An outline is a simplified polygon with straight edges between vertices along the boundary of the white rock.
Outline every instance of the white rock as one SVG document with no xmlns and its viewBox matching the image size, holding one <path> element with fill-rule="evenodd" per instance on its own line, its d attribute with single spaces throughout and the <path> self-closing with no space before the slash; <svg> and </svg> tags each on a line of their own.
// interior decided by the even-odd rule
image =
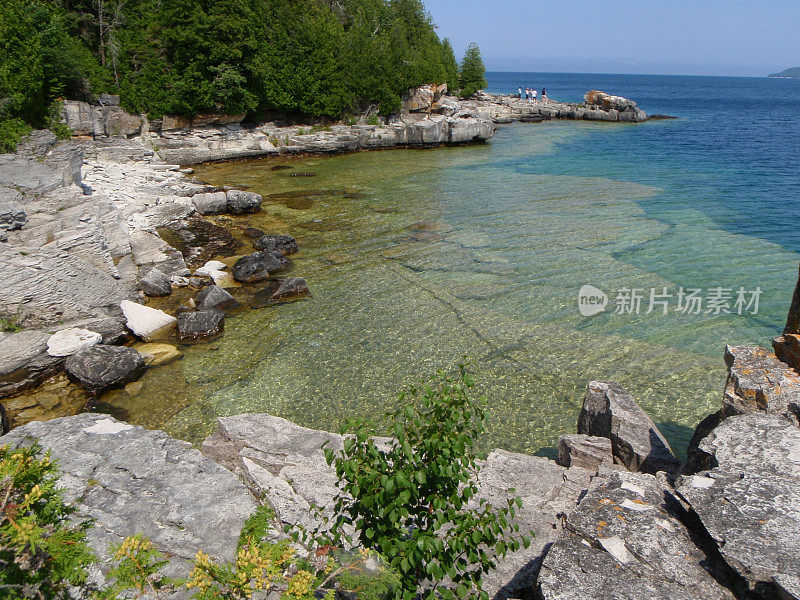
<svg viewBox="0 0 800 600">
<path fill-rule="evenodd" d="M 201 267 L 195 271 L 194 275 L 200 277 L 212 277 L 211 271 L 221 271 L 227 269 L 227 265 L 220 261 L 214 260 L 210 260 Z"/>
<path fill-rule="evenodd" d="M 127 327 L 136 335 L 146 341 L 152 341 L 166 337 L 176 325 L 177 319 L 163 311 L 142 305 L 128 300 L 124 300 L 119 304 L 126 319 Z"/>
<path fill-rule="evenodd" d="M 83 430 L 85 433 L 105 435 L 115 434 L 133 429 L 133 425 L 118 422 L 110 419 L 102 419 L 93 425 Z"/>
<path fill-rule="evenodd" d="M 59 357 L 72 355 L 80 349 L 98 344 L 102 339 L 102 335 L 98 333 L 84 329 L 78 328 L 68 328 L 59 331 L 49 337 L 47 343 L 47 351 L 50 356 Z"/>
<path fill-rule="evenodd" d="M 607 552 L 620 562 L 624 564 L 630 562 L 633 558 L 626 546 L 624 541 L 618 536 L 613 536 L 609 538 L 599 538 L 599 542 Z"/>
</svg>

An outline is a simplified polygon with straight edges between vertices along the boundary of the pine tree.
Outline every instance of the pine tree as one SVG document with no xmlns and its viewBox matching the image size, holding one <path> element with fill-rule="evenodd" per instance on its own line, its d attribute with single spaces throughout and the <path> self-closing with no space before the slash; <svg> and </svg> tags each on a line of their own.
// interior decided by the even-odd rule
<svg viewBox="0 0 800 600">
<path fill-rule="evenodd" d="M 442 40 L 442 46 L 443 62 L 446 74 L 446 82 L 450 93 L 454 93 L 460 87 L 459 80 L 459 66 L 457 62 L 451 42 L 447 37 Z"/>
<path fill-rule="evenodd" d="M 485 77 L 485 68 L 479 47 L 473 42 L 468 46 L 461 64 L 459 77 L 462 97 L 467 97 L 471 96 L 478 91 L 487 87 L 488 83 Z"/>
</svg>

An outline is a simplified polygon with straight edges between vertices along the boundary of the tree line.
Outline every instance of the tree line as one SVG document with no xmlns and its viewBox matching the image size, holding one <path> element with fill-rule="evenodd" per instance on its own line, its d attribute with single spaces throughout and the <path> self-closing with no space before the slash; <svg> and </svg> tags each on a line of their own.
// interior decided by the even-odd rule
<svg viewBox="0 0 800 600">
<path fill-rule="evenodd" d="M 16 118 L 35 126 L 43 126 L 52 118 L 53 102 L 61 97 L 92 101 L 100 92 L 119 93 L 122 106 L 133 113 L 147 113 L 156 118 L 164 114 L 193 115 L 212 112 L 257 116 L 268 112 L 334 118 L 359 111 L 374 103 L 383 115 L 398 111 L 405 90 L 426 83 L 447 83 L 449 88 L 470 94 L 486 85 L 479 49 L 473 44 L 459 66 L 448 38 L 440 39 L 432 20 L 420 0 L 3 0 L 0 14 L 0 122 Z"/>
</svg>

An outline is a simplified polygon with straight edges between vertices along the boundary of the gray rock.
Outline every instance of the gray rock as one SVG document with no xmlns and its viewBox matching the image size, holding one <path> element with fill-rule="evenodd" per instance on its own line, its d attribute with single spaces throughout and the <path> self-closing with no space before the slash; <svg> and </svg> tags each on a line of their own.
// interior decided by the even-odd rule
<svg viewBox="0 0 800 600">
<path fill-rule="evenodd" d="M 65 489 L 65 500 L 76 507 L 78 519 L 94 519 L 94 525 L 87 530 L 88 543 L 99 556 L 107 556 L 109 547 L 132 535 L 140 534 L 151 539 L 157 549 L 166 555 L 168 562 L 163 574 L 174 577 L 187 577 L 197 550 L 202 550 L 217 559 L 233 560 L 240 531 L 245 519 L 258 505 L 238 477 L 204 457 L 188 443 L 171 438 L 161 431 L 150 431 L 121 422 L 102 414 L 84 414 L 27 424 L 0 438 L 0 444 L 28 445 L 34 442 L 49 450 L 59 469 L 60 485 Z M 101 561 L 100 567 L 105 573 L 110 565 Z"/>
<path fill-rule="evenodd" d="M 222 331 L 224 327 L 224 314 L 217 310 L 199 310 L 201 311 L 183 312 L 177 316 L 177 321 L 178 335 L 179 339 L 185 342 L 203 342 L 219 335 Z"/>
<path fill-rule="evenodd" d="M 120 102 L 120 96 L 104 93 L 100 93 L 98 96 L 98 102 L 103 106 L 118 106 Z"/>
<path fill-rule="evenodd" d="M 172 284 L 170 278 L 157 268 L 151 268 L 140 280 L 139 284 L 140 288 L 147 296 L 156 297 L 162 297 L 169 296 L 172 291 Z"/>
<path fill-rule="evenodd" d="M 756 413 L 728 417 L 700 442 L 698 450 L 706 456 L 707 470 L 680 478 L 676 489 L 700 520 L 705 530 L 718 545 L 719 551 L 729 564 L 754 587 L 770 589 L 776 577 L 797 578 L 800 573 L 800 449 L 800 428 L 780 416 Z"/>
<path fill-rule="evenodd" d="M 543 600 L 698 600 L 733 600 L 734 594 L 716 580 L 724 580 L 724 573 L 705 571 L 713 567 L 705 553 L 696 546 L 684 526 L 665 506 L 671 494 L 670 488 L 663 488 L 652 475 L 615 472 L 610 481 L 589 490 L 576 509 L 566 516 L 565 530 L 546 555 L 538 580 L 538 592 Z"/>
<path fill-rule="evenodd" d="M 227 204 L 227 211 L 236 214 L 253 213 L 259 211 L 262 203 L 262 197 L 256 193 L 239 190 L 230 190 L 226 192 Z"/>
<path fill-rule="evenodd" d="M 216 309 L 222 311 L 233 309 L 240 305 L 238 302 L 231 294 L 221 287 L 214 285 L 210 285 L 200 290 L 195 299 L 195 303 L 198 310 L 207 310 Z"/>
<path fill-rule="evenodd" d="M 270 235 L 264 235 L 258 238 L 253 244 L 256 250 L 282 254 L 285 256 L 298 252 L 298 245 L 294 237 L 284 234 L 272 234 Z"/>
<path fill-rule="evenodd" d="M 105 126 L 101 111 L 98 107 L 94 107 L 84 102 L 67 100 L 63 104 L 62 120 L 70 129 L 74 135 L 87 135 L 100 136 L 105 135 Z"/>
<path fill-rule="evenodd" d="M 62 187 L 80 183 L 80 170 L 83 164 L 83 150 L 79 145 L 68 143 L 61 143 L 44 158 L 33 156 L 26 156 L 15 154 L 8 154 L 0 155 L 0 187 L 13 188 L 25 195 L 40 196 Z"/>
<path fill-rule="evenodd" d="M 209 192 L 196 194 L 192 197 L 192 201 L 198 212 L 203 215 L 212 214 L 218 214 L 226 212 L 228 209 L 227 197 L 225 192 Z"/>
<path fill-rule="evenodd" d="M 102 114 L 104 122 L 106 135 L 110 137 L 127 137 L 135 135 L 141 132 L 143 121 L 141 117 L 136 115 L 131 115 L 118 106 L 107 106 L 102 109 Z"/>
<path fill-rule="evenodd" d="M 558 456 L 557 463 L 563 467 L 578 466 L 596 472 L 603 466 L 609 466 L 613 464 L 612 446 L 610 438 L 589 436 L 582 434 L 560 435 L 558 442 Z"/>
<path fill-rule="evenodd" d="M 16 153 L 21 155 L 43 157 L 54 148 L 58 141 L 56 135 L 51 131 L 46 129 L 44 130 L 35 130 L 20 142 L 17 146 Z"/>
<path fill-rule="evenodd" d="M 271 299 L 278 302 L 285 302 L 309 294 L 309 289 L 304 278 L 300 277 L 289 277 L 280 282 L 278 289 L 272 294 Z"/>
<path fill-rule="evenodd" d="M 28 219 L 25 209 L 19 202 L 15 201 L 6 202 L 0 201 L 0 229 L 11 230 L 16 230 L 20 229 L 24 226 Z"/>
<path fill-rule="evenodd" d="M 593 436 L 605 437 L 611 439 L 614 459 L 630 470 L 653 473 L 660 471 L 675 473 L 680 469 L 680 463 L 675 457 L 668 443 L 647 414 L 641 409 L 628 392 L 618 384 L 593 381 L 589 383 L 578 423 L 578 433 Z"/>
<path fill-rule="evenodd" d="M 95 345 L 81 350 L 69 357 L 65 363 L 65 369 L 69 377 L 81 385 L 90 393 L 98 395 L 110 389 L 122 386 L 139 378 L 145 370 L 145 362 L 141 355 L 132 348 L 119 346 Z"/>
<path fill-rule="evenodd" d="M 265 280 L 275 273 L 285 270 L 290 264 L 288 260 L 281 255 L 265 251 L 250 254 L 242 257 L 235 263 L 232 269 L 232 273 L 235 280 L 241 282 L 251 283 Z"/>
<path fill-rule="evenodd" d="M 51 335 L 42 331 L 22 331 L 15 333 L 0 333 L 0 397 L 5 397 L 36 386 L 61 369 L 65 359 L 61 357 L 50 356 L 47 351 L 47 341 Z"/>
</svg>

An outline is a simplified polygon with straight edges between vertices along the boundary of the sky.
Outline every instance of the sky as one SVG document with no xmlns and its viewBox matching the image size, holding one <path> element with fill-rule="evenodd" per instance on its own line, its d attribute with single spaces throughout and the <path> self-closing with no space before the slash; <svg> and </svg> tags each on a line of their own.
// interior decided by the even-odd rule
<svg viewBox="0 0 800 600">
<path fill-rule="evenodd" d="M 700 75 L 761 76 L 791 67 L 800 67 L 800 0 L 423 0 L 437 25 L 440 37 L 450 37 L 459 58 L 470 41 L 477 42 L 481 49 L 487 69 L 499 71 L 632 73 Z"/>
</svg>

